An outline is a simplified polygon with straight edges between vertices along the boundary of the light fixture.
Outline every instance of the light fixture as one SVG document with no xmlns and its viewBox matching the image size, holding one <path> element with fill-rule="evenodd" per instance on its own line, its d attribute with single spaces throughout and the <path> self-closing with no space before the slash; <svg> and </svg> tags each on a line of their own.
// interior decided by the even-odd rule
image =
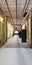
<svg viewBox="0 0 32 65">
<path fill-rule="evenodd" d="M 3 22 L 3 17 L 0 16 L 0 20 L 2 24 Z"/>
<path fill-rule="evenodd" d="M 26 11 L 23 16 L 24 18 L 27 14 L 27 13 Z"/>
</svg>

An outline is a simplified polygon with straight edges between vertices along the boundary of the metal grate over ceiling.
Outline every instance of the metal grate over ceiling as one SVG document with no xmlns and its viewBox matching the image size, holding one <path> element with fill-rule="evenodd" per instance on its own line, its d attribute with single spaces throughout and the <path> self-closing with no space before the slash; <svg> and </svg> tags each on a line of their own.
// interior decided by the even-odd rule
<svg viewBox="0 0 32 65">
<path fill-rule="evenodd" d="M 8 19 L 11 22 L 11 24 L 13 24 L 15 29 L 20 29 L 20 27 L 19 24 L 21 24 L 20 20 L 21 20 L 23 11 L 26 1 L 28 2 L 28 0 L 17 0 L 17 25 L 15 26 L 16 23 L 16 0 L 0 0 L 0 7 L 2 9 L 5 14 L 5 16 L 7 16 Z M 32 0 L 30 0 L 28 7 L 27 7 L 27 10 L 32 5 Z M 11 22 L 11 17 L 13 19 L 12 22 Z M 10 14 L 12 15 L 10 16 Z M 9 4 L 7 5 L 7 4 Z M 8 7 L 7 6 L 8 6 Z"/>
</svg>

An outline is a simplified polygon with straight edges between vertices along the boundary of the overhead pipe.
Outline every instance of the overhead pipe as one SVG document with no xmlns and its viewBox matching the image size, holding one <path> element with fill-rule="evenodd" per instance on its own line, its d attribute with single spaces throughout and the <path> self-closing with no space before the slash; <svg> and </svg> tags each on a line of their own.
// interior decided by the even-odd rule
<svg viewBox="0 0 32 65">
<path fill-rule="evenodd" d="M 17 0 L 16 1 L 16 25 L 17 23 Z"/>
<path fill-rule="evenodd" d="M 27 0 L 25 2 L 25 4 L 23 10 L 22 15 L 23 17 L 23 12 L 24 12 L 27 1 Z"/>
<path fill-rule="evenodd" d="M 23 15 L 25 13 L 30 2 L 30 0 L 27 0 L 25 8 L 23 12 L 24 12 Z"/>
<path fill-rule="evenodd" d="M 30 0 L 29 1 L 27 0 L 28 1 L 27 6 L 25 11 L 26 11 L 28 6 L 30 2 Z"/>
<path fill-rule="evenodd" d="M 7 0 L 5 0 L 9 13 L 13 23 L 13 19 L 11 14 L 10 9 L 8 5 Z"/>
<path fill-rule="evenodd" d="M 16 26 L 17 26 L 17 0 L 16 1 Z M 17 27 L 16 27 L 16 28 L 17 28 Z"/>
</svg>

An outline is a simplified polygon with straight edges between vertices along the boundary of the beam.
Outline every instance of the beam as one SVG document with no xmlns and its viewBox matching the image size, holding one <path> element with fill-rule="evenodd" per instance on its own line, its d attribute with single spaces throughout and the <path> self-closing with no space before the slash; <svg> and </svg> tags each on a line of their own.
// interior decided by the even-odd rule
<svg viewBox="0 0 32 65">
<path fill-rule="evenodd" d="M 12 12 L 15 11 L 16 13 L 16 10 L 11 10 Z M 7 11 L 2 11 L 5 12 L 9 12 Z"/>
<path fill-rule="evenodd" d="M 21 26 L 21 24 L 10 24 L 16 26 L 14 25 L 18 26 Z"/>
</svg>

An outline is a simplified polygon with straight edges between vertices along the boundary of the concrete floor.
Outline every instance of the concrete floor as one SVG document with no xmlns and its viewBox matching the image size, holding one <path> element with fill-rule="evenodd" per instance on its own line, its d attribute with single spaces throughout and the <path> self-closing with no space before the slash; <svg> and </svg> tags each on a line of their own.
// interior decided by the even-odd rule
<svg viewBox="0 0 32 65">
<path fill-rule="evenodd" d="M 22 43 L 22 39 L 21 38 L 20 39 L 18 35 L 14 35 L 11 39 L 9 39 L 5 45 L 4 44 L 3 48 L 29 48 L 29 47 L 27 43 Z"/>
<path fill-rule="evenodd" d="M 28 48 L 4 48 L 0 49 L 0 65 L 32 65 L 32 49 Z"/>
<path fill-rule="evenodd" d="M 19 44 L 21 46 L 21 39 L 18 36 L 14 36 L 13 38 L 10 39 L 10 40 L 8 40 L 8 42 L 0 49 L 0 65 L 32 65 L 32 49 L 31 49 L 27 47 L 26 43 L 23 43 L 23 44 L 21 48 L 19 47 Z M 14 44 L 16 47 L 19 47 L 19 48 L 10 48 L 12 46 L 14 47 Z M 13 44 L 12 42 L 14 42 Z M 25 48 L 26 45 L 26 48 Z M 12 43 L 12 44 L 11 43 Z"/>
</svg>

